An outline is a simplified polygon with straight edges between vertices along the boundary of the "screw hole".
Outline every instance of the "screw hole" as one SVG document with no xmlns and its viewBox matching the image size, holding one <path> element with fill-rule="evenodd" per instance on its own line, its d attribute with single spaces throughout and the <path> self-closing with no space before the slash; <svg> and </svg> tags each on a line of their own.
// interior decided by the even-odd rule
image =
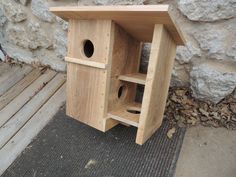
<svg viewBox="0 0 236 177">
<path fill-rule="evenodd" d="M 85 56 L 89 58 L 92 57 L 92 56 L 94 52 L 94 47 L 93 43 L 89 40 L 85 40 L 83 44 L 85 46 L 83 48 Z"/>
</svg>

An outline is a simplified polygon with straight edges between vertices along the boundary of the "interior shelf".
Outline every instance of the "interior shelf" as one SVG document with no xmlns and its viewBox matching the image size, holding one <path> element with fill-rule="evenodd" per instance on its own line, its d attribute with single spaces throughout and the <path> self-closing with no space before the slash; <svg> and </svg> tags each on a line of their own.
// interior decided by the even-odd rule
<svg viewBox="0 0 236 177">
<path fill-rule="evenodd" d="M 131 74 L 120 75 L 119 77 L 119 80 L 130 82 L 136 83 L 138 84 L 145 85 L 146 79 L 146 74 L 138 73 L 133 73 Z"/>
<path fill-rule="evenodd" d="M 139 119 L 141 111 L 141 104 L 139 103 L 131 103 L 123 105 L 121 107 L 115 110 L 110 111 L 108 114 L 109 117 L 111 118 L 127 124 L 130 125 L 137 127 L 138 127 Z"/>
</svg>

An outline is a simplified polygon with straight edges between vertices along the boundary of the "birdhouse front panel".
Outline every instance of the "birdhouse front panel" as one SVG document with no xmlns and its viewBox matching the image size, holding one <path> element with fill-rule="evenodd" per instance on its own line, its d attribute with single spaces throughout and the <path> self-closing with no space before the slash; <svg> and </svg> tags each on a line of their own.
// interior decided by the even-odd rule
<svg viewBox="0 0 236 177">
<path fill-rule="evenodd" d="M 107 107 L 107 100 L 106 98 L 108 94 L 107 91 L 109 76 L 109 66 L 110 62 L 109 57 L 112 47 L 110 46 L 112 33 L 111 32 L 112 22 L 109 20 L 75 20 L 70 20 L 69 31 L 68 53 L 67 62 L 68 60 L 67 71 L 67 114 L 72 117 L 76 119 L 100 130 L 104 132 L 104 123 L 103 121 Z"/>
</svg>

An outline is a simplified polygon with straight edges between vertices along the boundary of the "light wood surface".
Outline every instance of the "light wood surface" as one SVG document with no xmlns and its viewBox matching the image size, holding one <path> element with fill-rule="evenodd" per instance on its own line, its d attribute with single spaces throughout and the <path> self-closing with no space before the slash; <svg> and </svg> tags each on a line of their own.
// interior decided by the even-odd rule
<svg viewBox="0 0 236 177">
<path fill-rule="evenodd" d="M 102 69 L 106 69 L 106 65 L 107 64 L 98 62 L 86 60 L 75 58 L 69 57 L 65 57 L 65 61 L 70 62 L 77 64 L 88 66 Z"/>
<path fill-rule="evenodd" d="M 65 90 L 65 84 L 63 84 L 63 86 L 46 102 L 24 126 L 16 133 L 0 151 L 0 163 L 0 175 L 4 173 L 4 172 L 14 161 L 27 146 L 33 139 L 54 116 L 62 105 L 64 104 L 66 95 Z"/>
<path fill-rule="evenodd" d="M 106 89 L 109 94 L 108 99 L 108 108 L 106 111 L 106 113 L 113 110 L 120 109 L 120 107 L 129 102 L 133 102 L 135 97 L 136 91 L 136 84 L 130 83 L 126 83 L 122 82 L 118 79 L 119 75 L 124 74 L 138 72 L 141 52 L 142 47 L 142 43 L 134 38 L 128 33 L 118 25 L 114 23 L 114 36 L 112 50 L 112 55 L 110 58 L 112 64 L 111 68 L 110 77 L 110 84 L 108 89 Z M 105 131 L 111 128 L 120 122 L 107 118 L 109 119 L 105 119 Z M 125 89 L 120 98 L 118 96 L 119 88 L 123 85 Z M 109 128 L 106 126 L 109 125 Z M 111 122 L 113 121 L 113 125 Z"/>
<path fill-rule="evenodd" d="M 56 7 L 49 9 L 55 14 L 69 21 L 68 52 L 66 59 L 67 63 L 67 115 L 72 117 L 101 131 L 106 131 L 121 122 L 130 125 L 138 127 L 136 143 L 143 144 L 160 126 L 162 122 L 175 55 L 177 45 L 181 45 L 185 44 L 184 38 L 178 27 L 171 16 L 170 10 L 168 5 L 157 5 L 153 6 L 88 6 L 66 7 Z M 147 74 L 139 74 L 140 58 L 142 47 L 142 42 L 152 42 L 151 50 Z M 127 106 L 135 101 L 137 83 L 145 86 L 143 99 L 141 109 L 141 115 L 136 112 L 127 112 Z M 85 45 L 89 40 L 89 47 Z"/>
<path fill-rule="evenodd" d="M 51 81 L 42 88 L 38 94 L 37 94 L 26 104 L 12 117 L 11 117 L 9 121 L 4 124 L 0 129 L 0 149 L 4 146 L 11 137 L 25 124 L 44 103 L 58 90 L 65 81 L 65 75 L 63 74 L 57 74 Z"/>
<path fill-rule="evenodd" d="M 127 110 L 141 111 L 141 104 L 136 103 L 129 103 L 124 105 L 123 105 L 119 107 L 119 108 L 112 111 L 108 112 L 108 116 L 111 118 L 127 124 L 130 125 L 137 127 L 138 127 L 140 114 L 136 114 L 128 112 Z"/>
<path fill-rule="evenodd" d="M 108 75 L 110 71 L 111 66 L 110 65 L 111 61 L 109 59 L 111 55 L 112 47 L 112 24 L 111 20 L 93 20 L 89 21 L 85 20 L 84 21 L 70 20 L 69 34 L 68 51 L 68 57 L 79 58 L 86 61 L 90 61 L 102 63 L 107 66 L 107 69 L 101 69 L 84 65 L 81 65 L 69 62 L 67 65 L 67 109 L 66 111 L 68 115 L 97 129 L 104 131 L 104 121 L 107 104 L 107 96 L 108 92 L 106 91 L 109 87 L 109 81 L 110 79 Z M 81 52 L 84 46 L 81 46 L 86 38 L 92 41 L 94 45 L 94 52 L 92 56 L 88 58 Z"/>
<path fill-rule="evenodd" d="M 8 63 L 4 63 L 0 61 L 0 77 L 4 76 L 5 74 L 6 76 L 7 71 L 8 73 L 11 68 L 12 68 Z"/>
<path fill-rule="evenodd" d="M 0 110 L 4 107 L 9 103 L 18 95 L 27 87 L 35 80 L 41 75 L 41 71 L 37 69 L 35 69 L 31 72 L 16 84 L 12 87 L 5 93 L 0 97 Z"/>
<path fill-rule="evenodd" d="M 0 96 L 2 95 L 9 89 L 14 85 L 32 70 L 32 67 L 28 66 L 21 67 L 17 66 L 18 67 L 12 67 L 12 68 L 10 67 L 8 71 L 1 77 L 0 78 Z"/>
<path fill-rule="evenodd" d="M 34 95 L 38 93 L 45 84 L 46 83 L 48 83 L 56 74 L 56 72 L 52 71 L 47 71 L 36 80 L 28 87 L 22 92 L 13 100 L 7 105 L 2 109 L 0 111 L 0 127 L 17 112 L 21 109 L 20 108 L 24 106 Z"/>
<path fill-rule="evenodd" d="M 134 73 L 130 74 L 121 75 L 117 78 L 120 78 L 118 79 L 124 81 L 131 82 L 143 85 L 145 85 L 146 79 L 146 74 L 138 73 Z"/>
<path fill-rule="evenodd" d="M 177 45 L 183 45 L 185 42 L 184 38 L 173 19 L 170 13 L 169 6 L 167 5 L 140 5 L 138 6 L 86 6 L 64 7 L 51 7 L 50 11 L 57 15 L 66 20 L 71 19 L 89 20 L 100 19 L 112 20 L 116 23 L 123 27 L 129 34 L 134 36 L 138 40 L 146 42 L 151 42 L 152 40 L 154 25 L 157 24 L 164 24 Z"/>
<path fill-rule="evenodd" d="M 173 66 L 175 57 L 176 49 L 176 45 L 168 33 L 163 25 L 155 25 L 153 40 L 151 48 L 151 52 L 149 61 L 148 70 L 145 87 L 142 106 L 142 111 L 140 117 L 140 121 L 139 125 L 136 139 L 136 143 L 143 144 L 160 126 L 162 122 L 167 98 L 170 81 Z"/>
</svg>

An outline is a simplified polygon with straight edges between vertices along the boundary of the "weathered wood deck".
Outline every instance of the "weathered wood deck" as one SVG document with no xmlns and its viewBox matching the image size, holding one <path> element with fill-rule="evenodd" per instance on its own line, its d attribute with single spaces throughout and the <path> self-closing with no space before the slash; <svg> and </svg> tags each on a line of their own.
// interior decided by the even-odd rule
<svg viewBox="0 0 236 177">
<path fill-rule="evenodd" d="M 22 67 L 18 66 L 11 66 L 8 64 L 0 62 L 0 175 L 5 171 L 16 158 L 39 132 L 50 120 L 64 103 L 65 101 L 65 85 L 66 79 L 65 74 L 59 73 L 48 69 L 43 71 L 26 65 Z"/>
</svg>

